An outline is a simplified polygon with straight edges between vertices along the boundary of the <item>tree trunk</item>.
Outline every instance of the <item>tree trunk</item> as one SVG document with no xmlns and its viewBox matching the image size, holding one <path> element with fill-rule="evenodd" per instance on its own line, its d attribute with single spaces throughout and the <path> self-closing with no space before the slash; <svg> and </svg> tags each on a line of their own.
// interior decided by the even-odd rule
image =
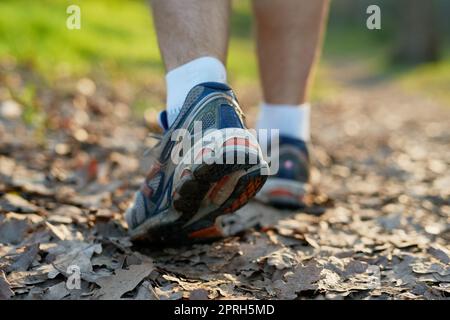
<svg viewBox="0 0 450 320">
<path fill-rule="evenodd" d="M 416 64 L 426 62 L 435 61 L 439 59 L 439 41 L 438 30 L 436 21 L 437 17 L 436 12 L 436 4 L 434 0 L 397 0 L 398 16 L 398 23 L 396 41 L 394 48 L 393 59 L 395 63 Z"/>
</svg>

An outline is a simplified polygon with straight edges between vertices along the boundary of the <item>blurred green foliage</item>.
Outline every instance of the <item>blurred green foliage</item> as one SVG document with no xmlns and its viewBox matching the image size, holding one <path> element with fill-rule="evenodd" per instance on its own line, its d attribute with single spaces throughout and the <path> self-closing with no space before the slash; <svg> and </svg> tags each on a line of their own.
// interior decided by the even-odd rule
<svg viewBox="0 0 450 320">
<path fill-rule="evenodd" d="M 0 22 L 0 56 L 8 55 L 33 66 L 46 76 L 51 77 L 61 73 L 67 73 L 75 75 L 81 75 L 91 72 L 95 69 L 103 69 L 113 73 L 129 70 L 131 75 L 135 70 L 146 69 L 161 69 L 159 61 L 159 55 L 149 13 L 143 1 L 120 1 L 116 0 L 100 1 L 70 1 L 46 0 L 35 1 L 19 0 L 2 0 L 0 4 L 0 11 L 2 15 Z M 82 7 L 81 16 L 81 30 L 70 30 L 66 28 L 66 7 L 72 3 L 78 4 Z"/>
<path fill-rule="evenodd" d="M 109 73 L 133 75 L 151 71 L 159 73 L 163 72 L 150 12 L 147 2 L 142 0 L 98 0 L 82 1 L 42 0 L 38 1 L 24 0 L 1 0 L 0 5 L 2 16 L 0 23 L 0 57 L 8 55 L 35 67 L 45 75 L 52 77 L 59 73 L 67 73 L 75 75 L 82 75 L 97 70 L 105 70 Z M 232 74 L 238 79 L 254 79 L 258 73 L 254 56 L 254 47 L 250 1 L 234 1 L 231 28 L 231 37 L 228 64 Z M 358 48 L 366 50 L 368 44 L 372 39 L 364 36 L 365 30 L 348 32 L 341 28 L 335 32 L 331 31 L 327 39 L 326 49 L 333 53 L 358 52 Z M 66 28 L 66 7 L 73 3 L 81 6 L 82 23 L 81 30 L 70 30 Z M 370 43 L 372 48 L 377 47 Z"/>
<path fill-rule="evenodd" d="M 0 5 L 0 60 L 7 58 L 14 59 L 20 64 L 31 66 L 36 70 L 49 82 L 56 81 L 60 75 L 81 76 L 92 74 L 103 74 L 109 78 L 124 77 L 131 81 L 140 81 L 151 78 L 160 79 L 164 72 L 162 66 L 151 16 L 147 1 L 141 0 L 38 0 L 1 0 Z M 446 54 L 444 61 L 412 69 L 392 68 L 387 59 L 392 39 L 391 35 L 393 19 L 388 14 L 381 31 L 370 31 L 365 28 L 366 15 L 364 6 L 367 1 L 345 0 L 332 2 L 329 26 L 325 43 L 323 69 L 336 58 L 359 59 L 373 62 L 375 72 L 387 72 L 401 79 L 408 87 L 432 88 L 437 95 L 446 96 L 441 84 L 448 79 L 450 71 L 450 60 Z M 254 47 L 250 1 L 242 0 L 234 0 L 228 65 L 232 82 L 242 82 L 255 81 L 258 73 L 254 51 Z M 66 7 L 71 4 L 78 4 L 81 8 L 81 30 L 70 30 L 66 28 Z M 373 2 L 391 8 L 390 1 L 374 0 Z M 325 83 L 321 73 L 319 69 L 319 82 Z"/>
</svg>

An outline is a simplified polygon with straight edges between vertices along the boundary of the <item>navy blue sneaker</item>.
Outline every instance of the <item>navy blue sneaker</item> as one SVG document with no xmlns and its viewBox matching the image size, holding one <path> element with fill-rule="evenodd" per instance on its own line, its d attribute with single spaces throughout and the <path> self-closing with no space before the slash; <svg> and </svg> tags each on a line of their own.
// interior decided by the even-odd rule
<svg viewBox="0 0 450 320">
<path fill-rule="evenodd" d="M 155 158 L 141 188 L 136 194 L 133 202 L 125 215 L 132 240 L 160 241 L 180 243 L 201 241 L 218 238 L 225 235 L 217 218 L 222 215 L 233 213 L 247 203 L 260 189 L 266 180 L 267 166 L 256 138 L 244 127 L 243 115 L 233 92 L 227 85 L 216 83 L 203 83 L 193 88 L 188 95 L 177 118 L 169 129 L 166 112 L 161 113 L 160 122 L 165 132 L 159 144 L 153 151 Z"/>
<path fill-rule="evenodd" d="M 310 165 L 308 148 L 306 143 L 302 140 L 292 138 L 285 136 L 280 136 L 279 147 L 279 169 L 276 174 L 269 176 L 264 186 L 258 194 L 256 198 L 262 202 L 281 209 L 298 209 L 304 207 L 304 196 L 309 190 Z"/>
</svg>

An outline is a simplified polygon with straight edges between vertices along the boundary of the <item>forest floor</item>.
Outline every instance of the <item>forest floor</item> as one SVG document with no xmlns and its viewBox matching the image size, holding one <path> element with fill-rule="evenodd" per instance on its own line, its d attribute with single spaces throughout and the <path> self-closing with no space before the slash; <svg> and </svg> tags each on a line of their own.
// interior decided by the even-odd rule
<svg viewBox="0 0 450 320">
<path fill-rule="evenodd" d="M 406 92 L 387 79 L 372 79 L 365 70 L 343 64 L 330 71 L 331 80 L 339 87 L 334 95 L 313 106 L 313 191 L 306 212 L 280 212 L 253 201 L 243 210 L 258 210 L 264 213 L 260 228 L 209 244 L 175 247 L 136 247 L 128 240 L 123 214 L 145 171 L 139 157 L 153 143 L 148 136 L 150 125 L 132 116 L 128 105 L 122 102 L 123 89 L 99 85 L 87 79 L 37 89 L 33 101 L 45 115 L 45 119 L 27 114 L 23 107 L 28 101 L 14 102 L 4 88 L 19 88 L 34 76 L 2 64 L 0 82 L 0 299 L 322 299 L 450 299 L 450 109 L 415 92 Z M 77 290 L 76 271 L 70 266 L 77 266 L 81 273 L 80 286 Z M 22 119 L 33 119 L 34 130 Z"/>
</svg>

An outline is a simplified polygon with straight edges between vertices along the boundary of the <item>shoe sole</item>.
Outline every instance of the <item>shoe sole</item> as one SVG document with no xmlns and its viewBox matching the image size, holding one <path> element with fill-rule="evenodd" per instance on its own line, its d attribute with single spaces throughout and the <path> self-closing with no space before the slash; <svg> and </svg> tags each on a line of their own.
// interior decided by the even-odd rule
<svg viewBox="0 0 450 320">
<path fill-rule="evenodd" d="M 229 139 L 235 142 L 230 144 L 225 142 L 221 154 L 223 164 L 217 163 L 203 163 L 192 165 L 181 162 L 175 170 L 172 190 L 173 204 L 167 211 L 149 219 L 136 228 L 130 231 L 131 239 L 135 241 L 145 241 L 170 243 L 202 242 L 222 237 L 226 235 L 216 222 L 219 216 L 232 213 L 239 209 L 255 196 L 267 179 L 267 175 L 263 174 L 263 170 L 267 170 L 267 164 L 263 159 L 258 145 L 249 145 L 247 141 L 238 135 Z M 238 163 L 230 164 L 226 163 L 231 159 Z M 202 147 L 201 153 L 208 149 L 208 147 Z M 249 159 L 253 159 L 254 164 Z"/>
<path fill-rule="evenodd" d="M 305 207 L 304 198 L 309 191 L 309 184 L 295 181 L 291 181 L 284 179 L 270 177 L 267 181 L 263 188 L 255 198 L 268 205 L 270 205 L 278 209 L 284 209 L 293 210 L 300 209 Z"/>
</svg>

